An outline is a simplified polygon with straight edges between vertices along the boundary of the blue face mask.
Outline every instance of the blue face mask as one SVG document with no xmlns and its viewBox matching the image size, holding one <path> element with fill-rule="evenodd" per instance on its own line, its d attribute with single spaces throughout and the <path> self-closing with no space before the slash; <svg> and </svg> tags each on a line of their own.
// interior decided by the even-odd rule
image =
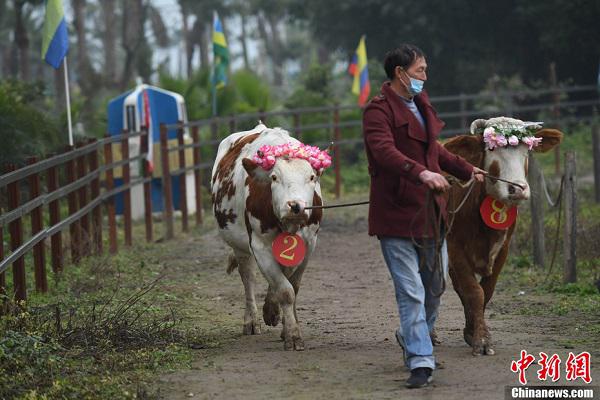
<svg viewBox="0 0 600 400">
<path fill-rule="evenodd" d="M 414 96 L 417 95 L 422 92 L 424 84 L 424 81 L 410 77 L 410 85 L 408 88 L 409 93 Z"/>
<path fill-rule="evenodd" d="M 401 66 L 401 68 L 406 75 L 409 79 L 410 81 L 410 85 L 407 85 L 403 83 L 405 86 L 408 92 L 411 96 L 413 96 L 417 95 L 422 92 L 424 84 L 424 81 L 414 78 L 410 77 L 406 71 Z"/>
</svg>

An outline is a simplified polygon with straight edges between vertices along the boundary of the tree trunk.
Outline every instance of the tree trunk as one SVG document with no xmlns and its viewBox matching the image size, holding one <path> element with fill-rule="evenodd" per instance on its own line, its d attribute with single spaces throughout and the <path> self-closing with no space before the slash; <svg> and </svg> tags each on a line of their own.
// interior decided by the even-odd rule
<svg viewBox="0 0 600 400">
<path fill-rule="evenodd" d="M 59 68 L 55 70 L 53 69 L 54 84 L 55 94 L 55 102 L 56 110 L 58 114 L 62 113 L 66 109 L 65 96 L 64 68 L 64 62 Z"/>
<path fill-rule="evenodd" d="M 191 32 L 188 25 L 188 20 L 189 14 L 186 8 L 181 4 L 180 4 L 182 20 L 183 21 L 182 28 L 182 36 L 184 43 L 185 52 L 186 68 L 186 75 L 189 79 L 192 74 L 192 63 L 194 47 L 194 42 L 191 36 L 194 32 L 195 24 Z"/>
<path fill-rule="evenodd" d="M 247 23 L 246 16 L 244 13 L 240 13 L 241 23 L 241 33 L 239 37 L 242 47 L 243 59 L 244 63 L 244 67 L 246 70 L 250 70 L 250 66 L 248 54 L 247 42 L 247 38 L 246 23 Z"/>
<path fill-rule="evenodd" d="M 116 0 L 104 0 L 99 2 L 102 8 L 102 12 L 104 27 L 102 38 L 104 53 L 104 81 L 109 88 L 115 88 L 117 80 L 116 71 L 116 37 L 114 27 L 116 19 L 115 6 L 116 8 Z"/>
<path fill-rule="evenodd" d="M 77 41 L 77 56 L 76 58 L 79 71 L 79 76 L 78 83 L 82 90 L 83 94 L 87 97 L 94 91 L 97 90 L 97 85 L 94 78 L 92 68 L 88 56 L 85 22 L 85 18 L 86 0 L 72 0 L 72 4 L 74 16 L 73 25 L 74 25 Z"/>
<path fill-rule="evenodd" d="M 15 41 L 18 51 L 18 64 L 17 70 L 20 71 L 21 80 L 28 81 L 30 76 L 29 55 L 29 40 L 23 19 L 23 7 L 26 1 L 22 0 L 14 0 L 15 16 L 15 29 L 14 33 Z"/>
<path fill-rule="evenodd" d="M 200 49 L 200 68 L 206 68 L 210 67 L 208 54 L 209 50 L 209 35 L 211 31 L 211 23 L 201 23 L 198 29 L 199 34 L 197 35 L 199 42 L 198 42 Z"/>
<path fill-rule="evenodd" d="M 280 35 L 273 17 L 266 18 L 261 12 L 258 18 L 259 33 L 265 45 L 266 52 L 271 60 L 273 72 L 274 84 L 280 87 L 283 83 L 283 73 L 282 69 L 283 61 L 282 57 Z M 267 24 L 269 27 L 271 32 L 270 36 L 267 30 Z"/>
<path fill-rule="evenodd" d="M 135 65 L 137 61 L 137 55 L 140 49 L 142 41 L 144 37 L 143 14 L 143 4 L 142 0 L 123 0 L 123 19 L 122 42 L 122 46 L 125 52 L 125 62 L 123 72 L 120 83 L 122 90 L 126 89 L 131 79 L 135 72 Z"/>
</svg>

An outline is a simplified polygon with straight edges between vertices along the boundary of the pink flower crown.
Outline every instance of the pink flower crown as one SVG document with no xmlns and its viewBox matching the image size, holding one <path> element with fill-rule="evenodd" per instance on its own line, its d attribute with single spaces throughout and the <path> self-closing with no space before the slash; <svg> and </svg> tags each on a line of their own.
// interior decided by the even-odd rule
<svg viewBox="0 0 600 400">
<path fill-rule="evenodd" d="M 268 145 L 262 145 L 252 159 L 254 162 L 267 171 L 272 169 L 278 157 L 295 158 L 307 160 L 314 169 L 320 172 L 331 165 L 331 156 L 325 151 L 321 150 L 315 146 L 306 145 L 301 143 L 288 143 L 274 146 Z"/>
<path fill-rule="evenodd" d="M 497 147 L 516 146 L 521 142 L 527 145 L 530 151 L 531 150 L 542 142 L 542 138 L 535 137 L 532 132 L 529 132 L 524 129 L 502 129 L 492 126 L 484 129 L 483 136 L 484 141 L 487 145 L 488 149 L 492 150 Z"/>
</svg>

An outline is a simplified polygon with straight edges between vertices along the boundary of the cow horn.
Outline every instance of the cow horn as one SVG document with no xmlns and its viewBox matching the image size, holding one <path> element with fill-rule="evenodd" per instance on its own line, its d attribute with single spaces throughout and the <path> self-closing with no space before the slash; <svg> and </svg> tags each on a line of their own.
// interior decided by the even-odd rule
<svg viewBox="0 0 600 400">
<path fill-rule="evenodd" d="M 331 153 L 333 150 L 334 146 L 334 142 L 331 142 L 328 147 L 323 150 L 324 151 L 328 153 Z"/>
<path fill-rule="evenodd" d="M 488 120 L 482 119 L 475 119 L 471 124 L 470 129 L 470 133 L 472 134 L 483 133 L 483 129 L 485 129 L 487 121 Z"/>
</svg>

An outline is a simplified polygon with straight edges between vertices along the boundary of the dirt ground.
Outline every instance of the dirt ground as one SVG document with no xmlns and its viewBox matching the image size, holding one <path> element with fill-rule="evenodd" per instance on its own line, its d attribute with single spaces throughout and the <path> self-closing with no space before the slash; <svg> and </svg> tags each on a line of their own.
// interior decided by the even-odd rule
<svg viewBox="0 0 600 400">
<path fill-rule="evenodd" d="M 177 251 L 169 261 L 177 282 L 193 299 L 190 314 L 197 308 L 197 324 L 212 325 L 212 334 L 217 345 L 199 350 L 191 369 L 162 376 L 157 384 L 164 399 L 321 399 L 469 399 L 504 399 L 505 385 L 518 385 L 517 375 L 510 371 L 511 361 L 516 360 L 523 348 L 538 358 L 538 352 L 557 353 L 563 361 L 560 384 L 566 385 L 564 366 L 568 352 L 591 351 L 593 385 L 600 381 L 599 368 L 595 367 L 600 354 L 600 349 L 568 344 L 582 324 L 600 322 L 600 316 L 593 322 L 574 315 L 524 315 L 518 311 L 532 302 L 545 302 L 544 298 L 500 284 L 486 314 L 495 340 L 497 355 L 473 357 L 462 337 L 464 318 L 461 303 L 450 284 L 444 296 L 437 327 L 442 344 L 434 349 L 444 367 L 434 372 L 434 383 L 426 389 L 410 390 L 403 387 L 409 371 L 402 364 L 401 352 L 393 336 L 398 320 L 392 284 L 376 239 L 366 235 L 366 208 L 350 219 L 340 214 L 326 215 L 319 237 L 318 247 L 304 276 L 298 299 L 298 314 L 306 347 L 304 352 L 284 351 L 279 335 L 281 327 L 263 327 L 263 334 L 254 336 L 242 336 L 243 288 L 238 274 L 226 275 L 225 261 L 229 251 L 213 230 L 201 235 L 189 235 L 177 245 Z M 534 364 L 526 373 L 531 385 L 544 384 L 535 378 L 538 366 Z M 261 275 L 257 301 L 260 311 L 266 290 L 266 285 Z M 578 378 L 577 386 L 584 383 Z"/>
</svg>

